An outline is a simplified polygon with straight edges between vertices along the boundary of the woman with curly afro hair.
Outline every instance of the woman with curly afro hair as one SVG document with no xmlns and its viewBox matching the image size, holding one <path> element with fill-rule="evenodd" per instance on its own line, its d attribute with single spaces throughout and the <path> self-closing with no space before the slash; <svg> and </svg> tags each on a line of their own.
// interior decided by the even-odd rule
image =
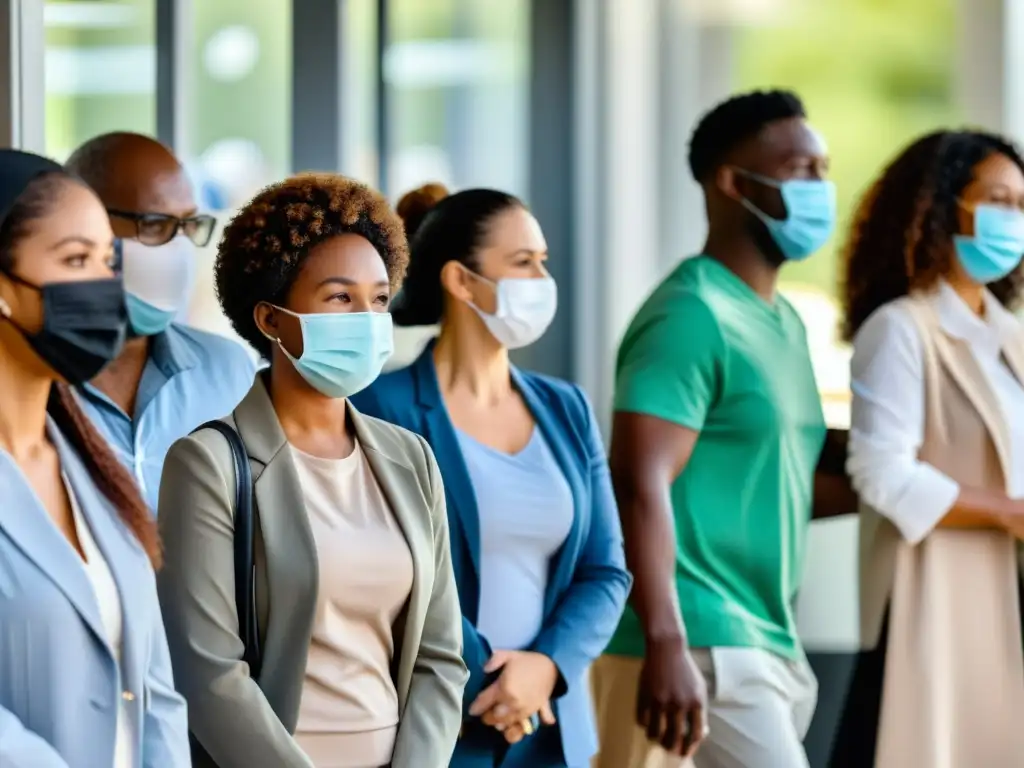
<svg viewBox="0 0 1024 768">
<path fill-rule="evenodd" d="M 919 138 L 893 161 L 862 202 L 847 249 L 845 299 L 848 336 L 854 347 L 851 369 L 853 398 L 848 470 L 861 499 L 861 638 L 864 648 L 833 765 L 881 768 L 1024 765 L 1024 731 L 1018 719 L 1024 708 L 1024 658 L 1020 618 L 1021 594 L 1016 543 L 1024 534 L 1024 328 L 1010 311 L 1020 294 L 1024 248 L 1024 158 L 1005 140 L 983 132 L 943 132 Z"/>
<path fill-rule="evenodd" d="M 291 768 L 441 768 L 448 765 L 461 724 L 461 699 L 468 672 L 461 658 L 460 612 L 449 550 L 445 497 L 438 468 L 427 442 L 412 433 L 357 412 L 348 399 L 377 378 L 393 347 L 390 302 L 404 275 L 409 253 L 402 223 L 379 194 L 347 178 L 308 173 L 268 187 L 239 212 L 224 233 L 215 265 L 216 286 L 223 309 L 237 331 L 270 362 L 236 410 L 216 428 L 203 428 L 172 446 L 163 474 L 158 515 L 169 565 L 159 583 L 177 683 L 188 701 L 195 765 L 234 768 L 269 765 Z M 239 436 L 251 465 L 255 550 L 255 595 L 237 594 L 234 540 L 237 477 L 230 443 Z M 247 604 L 253 607 L 258 632 L 247 637 Z"/>
</svg>

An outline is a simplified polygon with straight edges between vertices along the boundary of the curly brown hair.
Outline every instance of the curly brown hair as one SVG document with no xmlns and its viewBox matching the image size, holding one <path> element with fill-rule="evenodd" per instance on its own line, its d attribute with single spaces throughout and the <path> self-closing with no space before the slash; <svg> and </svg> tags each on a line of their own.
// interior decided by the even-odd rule
<svg viewBox="0 0 1024 768">
<path fill-rule="evenodd" d="M 976 166 L 995 152 L 1003 154 L 1024 171 L 1024 159 L 1012 144 L 999 136 L 977 131 L 938 131 L 922 137 L 903 150 L 887 168 L 859 204 L 845 249 L 845 276 L 843 290 L 845 317 L 843 336 L 849 342 L 864 322 L 879 307 L 913 291 L 930 289 L 950 268 L 953 255 L 952 239 L 958 231 L 958 198 L 972 180 Z M 987 287 L 1002 304 L 1010 307 L 1018 300 L 1024 279 L 1021 266 L 1012 273 Z"/>
<path fill-rule="evenodd" d="M 237 333 L 267 359 L 272 345 L 260 332 L 254 320 L 254 309 L 260 303 L 283 304 L 310 251 L 322 242 L 343 234 L 359 234 L 373 245 L 385 263 L 393 295 L 398 291 L 408 266 L 409 252 L 403 224 L 382 195 L 363 184 L 339 175 L 324 173 L 305 173 L 267 187 L 255 196 L 228 224 L 219 245 L 215 266 L 215 287 L 222 308 Z"/>
</svg>

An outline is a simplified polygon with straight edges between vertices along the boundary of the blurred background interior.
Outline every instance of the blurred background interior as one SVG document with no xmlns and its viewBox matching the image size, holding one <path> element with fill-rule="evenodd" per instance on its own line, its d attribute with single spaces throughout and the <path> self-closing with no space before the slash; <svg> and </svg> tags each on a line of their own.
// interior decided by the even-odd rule
<svg viewBox="0 0 1024 768">
<path fill-rule="evenodd" d="M 261 186 L 297 170 L 337 170 L 380 188 L 394 200 L 409 188 L 434 179 L 456 188 L 485 185 L 512 191 L 529 202 L 545 229 L 560 293 L 560 315 L 543 341 L 523 352 L 519 363 L 583 383 L 606 420 L 614 348 L 629 316 L 663 272 L 699 247 L 705 233 L 700 198 L 685 165 L 689 132 L 701 112 L 734 90 L 780 86 L 797 90 L 830 145 L 844 225 L 856 200 L 887 159 L 912 137 L 935 127 L 975 123 L 1019 139 L 1024 123 L 1024 4 L 1012 0 L 0 0 L 0 143 L 43 152 L 61 161 L 84 140 L 108 130 L 131 130 L 159 136 L 185 158 L 204 206 L 224 221 Z M 830 684 L 843 676 L 856 633 L 855 520 L 815 523 L 806 588 L 800 599 L 801 627 L 822 681 L 822 699 L 809 750 L 820 765 L 830 737 Z M 820 255 L 783 271 L 783 287 L 805 317 L 828 420 L 837 427 L 848 421 L 848 352 L 836 338 L 839 243 L 834 241 Z M 209 278 L 216 240 L 203 256 L 202 277 L 188 321 L 228 335 Z M 402 331 L 396 364 L 412 358 L 431 329 Z"/>
</svg>

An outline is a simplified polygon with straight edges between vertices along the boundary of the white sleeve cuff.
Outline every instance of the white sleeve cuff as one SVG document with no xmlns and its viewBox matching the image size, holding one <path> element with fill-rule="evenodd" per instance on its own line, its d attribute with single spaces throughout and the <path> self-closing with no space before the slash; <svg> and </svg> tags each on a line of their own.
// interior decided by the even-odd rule
<svg viewBox="0 0 1024 768">
<path fill-rule="evenodd" d="M 912 544 L 920 543 L 953 508 L 960 493 L 960 487 L 958 483 L 931 465 L 921 462 L 917 462 L 910 479 L 903 491 L 889 509 L 876 509 L 895 524 L 906 541 Z"/>
</svg>

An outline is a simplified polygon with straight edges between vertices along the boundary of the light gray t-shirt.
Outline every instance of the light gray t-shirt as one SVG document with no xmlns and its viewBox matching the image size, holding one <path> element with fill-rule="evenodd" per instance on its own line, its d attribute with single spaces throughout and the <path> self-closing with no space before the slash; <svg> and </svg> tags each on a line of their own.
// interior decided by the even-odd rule
<svg viewBox="0 0 1024 768">
<path fill-rule="evenodd" d="M 544 601 L 551 559 L 564 542 L 571 528 L 574 513 L 571 489 L 540 430 L 535 428 L 528 445 L 515 455 L 502 453 L 459 431 L 459 441 L 476 496 L 480 525 L 480 600 L 477 629 L 495 649 L 521 649 L 529 646 L 540 631 L 544 618 Z"/>
</svg>

